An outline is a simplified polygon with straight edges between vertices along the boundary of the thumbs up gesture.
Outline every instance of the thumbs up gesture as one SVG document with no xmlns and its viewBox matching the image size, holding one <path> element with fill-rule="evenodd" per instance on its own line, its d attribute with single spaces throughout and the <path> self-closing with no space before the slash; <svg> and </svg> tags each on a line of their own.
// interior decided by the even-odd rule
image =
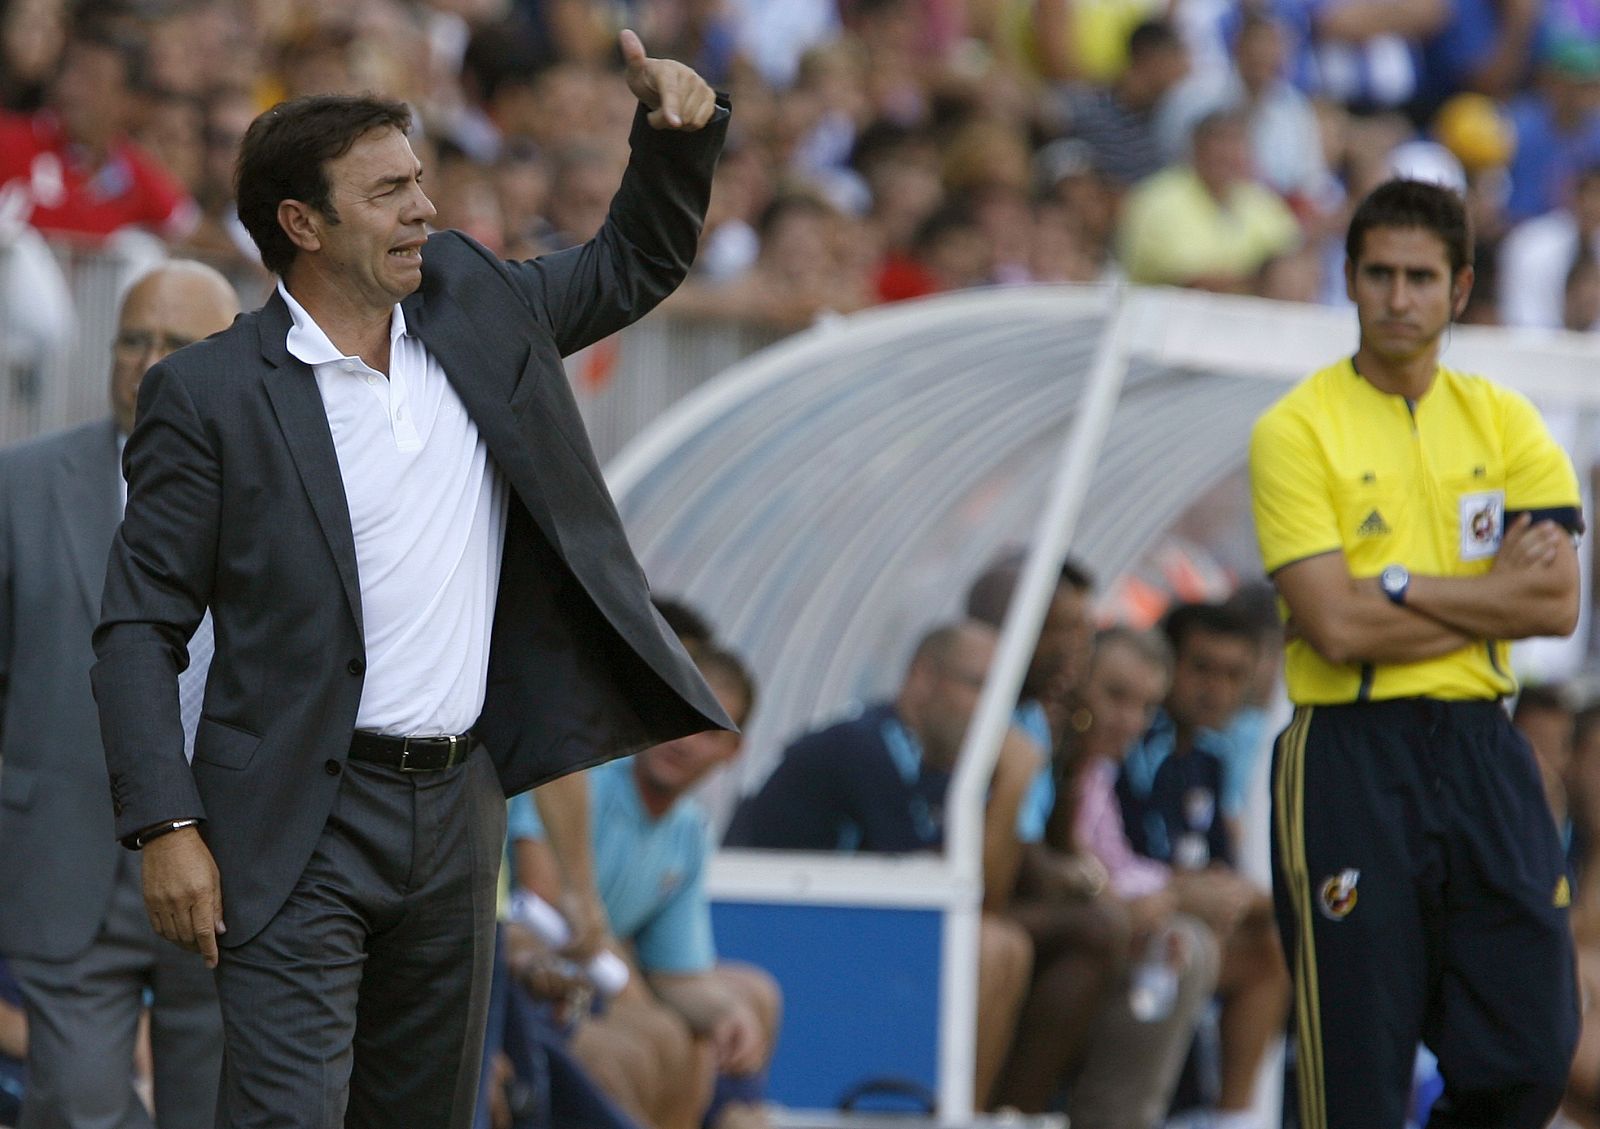
<svg viewBox="0 0 1600 1129">
<path fill-rule="evenodd" d="M 625 76 L 630 91 L 650 111 L 646 119 L 653 128 L 690 132 L 701 129 L 711 118 L 715 109 L 715 94 L 709 85 L 690 67 L 673 60 L 651 58 L 647 55 L 641 41 L 633 31 L 624 29 L 620 32 L 619 42 L 626 67 Z"/>
</svg>

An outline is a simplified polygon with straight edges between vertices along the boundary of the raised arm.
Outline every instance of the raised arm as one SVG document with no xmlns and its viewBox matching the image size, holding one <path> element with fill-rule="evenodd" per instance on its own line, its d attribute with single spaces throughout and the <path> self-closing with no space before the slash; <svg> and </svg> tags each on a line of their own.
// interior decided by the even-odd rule
<svg viewBox="0 0 1600 1129">
<path fill-rule="evenodd" d="M 518 288 L 534 314 L 546 319 L 561 354 L 570 354 L 638 320 L 680 284 L 694 259 L 709 198 L 712 173 L 726 133 L 729 107 L 693 70 L 676 61 L 649 58 L 631 30 L 620 33 L 628 86 L 641 103 L 630 137 L 630 161 L 601 230 L 585 243 L 522 263 L 507 264 Z"/>
</svg>

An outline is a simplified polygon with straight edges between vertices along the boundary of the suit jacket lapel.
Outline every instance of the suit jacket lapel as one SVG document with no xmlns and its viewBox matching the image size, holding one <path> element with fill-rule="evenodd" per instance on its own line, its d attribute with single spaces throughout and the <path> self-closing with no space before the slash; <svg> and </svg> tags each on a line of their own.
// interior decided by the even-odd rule
<svg viewBox="0 0 1600 1129">
<path fill-rule="evenodd" d="M 258 318 L 262 355 L 270 367 L 265 376 L 265 386 L 291 455 L 324 536 L 333 555 L 358 631 L 364 635 L 359 579 L 351 522 L 337 457 L 322 401 L 312 369 L 288 353 L 285 340 L 292 321 L 286 304 L 275 288 Z"/>
<path fill-rule="evenodd" d="M 528 359 L 527 344 L 518 342 L 516 357 L 496 356 L 449 294 L 437 290 L 425 301 L 420 290 L 401 303 L 408 331 L 417 334 L 443 368 L 494 459 L 556 552 L 562 552 L 557 524 L 540 481 L 538 460 L 527 446 L 509 405 L 511 390 Z"/>
<path fill-rule="evenodd" d="M 62 473 L 53 484 L 53 493 L 69 544 L 72 566 L 92 622 L 98 621 L 109 546 L 120 519 L 120 471 L 115 423 L 109 423 L 89 441 L 74 448 L 63 462 Z"/>
</svg>

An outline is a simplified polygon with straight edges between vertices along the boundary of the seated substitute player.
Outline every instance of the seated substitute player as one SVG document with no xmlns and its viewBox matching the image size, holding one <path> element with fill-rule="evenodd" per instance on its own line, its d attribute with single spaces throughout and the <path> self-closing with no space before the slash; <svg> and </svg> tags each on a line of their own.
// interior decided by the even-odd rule
<svg viewBox="0 0 1600 1129">
<path fill-rule="evenodd" d="M 713 770 L 737 757 L 742 745 L 738 732 L 718 731 L 692 735 L 588 771 L 596 884 L 614 934 L 642 977 L 636 974 L 603 1015 L 579 1025 L 572 1044 L 577 1056 L 627 1112 L 659 1126 L 704 1124 L 710 1129 L 742 1129 L 766 1124 L 762 1101 L 766 1068 L 775 1044 L 781 1008 L 781 991 L 770 975 L 750 965 L 717 962 L 704 880 L 710 840 L 705 812 L 688 793 Z M 539 878 L 557 871 L 532 804 L 519 796 L 512 801 L 507 828 L 517 860 L 517 881 L 550 901 L 554 885 Z M 753 680 L 738 657 L 706 643 L 693 656 L 701 672 L 737 725 L 747 721 L 756 700 Z M 685 1027 L 697 1040 L 687 1063 L 681 1061 L 673 1034 Z"/>
<path fill-rule="evenodd" d="M 1470 1126 L 1543 1127 L 1561 1099 L 1578 1024 L 1567 875 L 1532 753 L 1512 728 L 1500 700 L 1517 687 L 1508 667 L 1508 639 L 1570 633 L 1578 614 L 1579 576 L 1574 541 L 1584 526 L 1573 468 L 1525 397 L 1440 364 L 1441 341 L 1473 286 L 1470 226 L 1460 197 L 1436 185 L 1398 179 L 1379 186 L 1355 209 L 1347 236 L 1346 286 L 1360 322 L 1357 352 L 1311 375 L 1256 421 L 1250 455 L 1254 515 L 1264 563 L 1288 609 L 1287 688 L 1296 712 L 1277 744 L 1274 765 L 1274 882 L 1279 925 L 1295 981 L 1301 1124 L 1309 1129 L 1401 1126 L 1417 1040 L 1437 1054 L 1445 1087 L 1429 1118 L 1430 1129 Z"/>
</svg>

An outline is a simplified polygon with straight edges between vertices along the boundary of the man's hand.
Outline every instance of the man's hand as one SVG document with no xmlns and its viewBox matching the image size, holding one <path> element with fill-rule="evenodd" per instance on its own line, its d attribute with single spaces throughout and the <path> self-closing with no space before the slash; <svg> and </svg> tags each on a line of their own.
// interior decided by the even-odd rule
<svg viewBox="0 0 1600 1129">
<path fill-rule="evenodd" d="M 197 828 L 189 827 L 156 838 L 141 850 L 143 895 L 152 926 L 160 936 L 187 949 L 201 953 L 209 969 L 218 965 L 217 936 L 226 931 L 223 921 L 219 871 Z"/>
<path fill-rule="evenodd" d="M 639 38 L 633 31 L 624 29 L 620 34 L 619 41 L 626 68 L 625 76 L 628 87 L 637 99 L 650 110 L 647 121 L 653 128 L 692 132 L 703 128 L 710 120 L 716 108 L 714 91 L 694 70 L 677 61 L 648 57 Z"/>
<path fill-rule="evenodd" d="M 1501 543 L 1494 560 L 1493 569 L 1497 571 L 1538 569 L 1548 567 L 1555 562 L 1563 539 L 1571 537 L 1564 528 L 1553 521 L 1532 522 L 1530 514 L 1523 512 L 1504 531 Z"/>
<path fill-rule="evenodd" d="M 736 1001 L 715 1021 L 709 1033 L 710 1040 L 719 1070 L 724 1073 L 737 1075 L 752 1074 L 761 1067 L 764 1054 L 764 1038 L 760 1022 L 751 1009 L 742 1001 Z"/>
<path fill-rule="evenodd" d="M 561 896 L 561 911 L 571 930 L 569 941 L 561 948 L 561 955 L 577 963 L 586 963 L 605 947 L 609 936 L 609 923 L 603 906 L 596 891 L 591 887 L 587 889 L 567 889 Z"/>
</svg>

